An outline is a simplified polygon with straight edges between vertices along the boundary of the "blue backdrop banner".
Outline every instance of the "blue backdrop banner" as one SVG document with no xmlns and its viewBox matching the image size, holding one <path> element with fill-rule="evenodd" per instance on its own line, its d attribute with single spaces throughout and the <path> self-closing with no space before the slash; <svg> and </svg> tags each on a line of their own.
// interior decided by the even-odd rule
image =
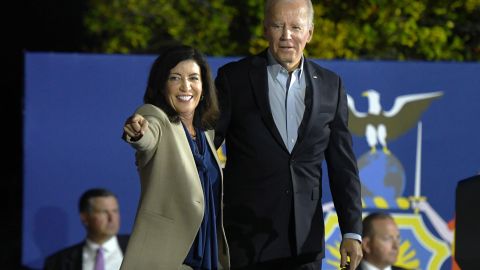
<svg viewBox="0 0 480 270">
<path fill-rule="evenodd" d="M 365 214 L 374 211 L 389 211 L 399 225 L 402 238 L 397 264 L 414 269 L 452 269 L 453 232 L 455 188 L 458 181 L 478 173 L 480 169 L 480 105 L 480 63 L 417 62 L 315 61 L 342 76 L 349 97 L 350 123 L 362 184 L 362 197 Z M 141 104 L 148 74 L 155 56 L 36 53 L 25 53 L 24 145 L 24 182 L 22 263 L 29 268 L 41 268 L 45 257 L 58 250 L 81 241 L 85 234 L 78 215 L 77 205 L 79 196 L 87 189 L 94 187 L 105 187 L 118 194 L 121 212 L 121 233 L 130 233 L 139 197 L 139 181 L 134 162 L 134 152 L 121 138 L 124 121 Z M 324 190 L 323 198 L 326 227 L 326 256 L 322 269 L 338 269 L 340 234 L 326 179 L 322 182 Z M 219 66 L 239 58 L 208 58 L 214 75 Z"/>
</svg>

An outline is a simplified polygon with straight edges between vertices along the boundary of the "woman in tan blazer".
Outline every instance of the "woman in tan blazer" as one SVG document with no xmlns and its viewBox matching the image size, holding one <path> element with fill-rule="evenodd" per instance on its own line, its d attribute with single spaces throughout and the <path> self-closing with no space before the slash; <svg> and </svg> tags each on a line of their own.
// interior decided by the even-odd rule
<svg viewBox="0 0 480 270">
<path fill-rule="evenodd" d="M 127 121 L 124 127 L 124 139 L 136 149 L 136 164 L 141 178 L 141 195 L 133 230 L 122 265 L 121 270 L 169 269 L 229 269 L 229 255 L 222 220 L 222 197 L 223 191 L 222 172 L 210 132 L 219 114 L 217 98 L 209 67 L 202 55 L 195 49 L 185 46 L 170 49 L 157 58 L 152 66 L 144 99 L 145 105 L 141 106 Z"/>
</svg>

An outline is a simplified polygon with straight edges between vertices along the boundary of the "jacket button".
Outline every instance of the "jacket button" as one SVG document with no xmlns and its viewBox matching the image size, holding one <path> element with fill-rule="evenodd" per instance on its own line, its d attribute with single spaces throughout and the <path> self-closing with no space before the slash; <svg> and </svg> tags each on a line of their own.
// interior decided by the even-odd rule
<svg viewBox="0 0 480 270">
<path fill-rule="evenodd" d="M 286 191 L 285 189 L 285 194 L 288 195 L 290 194 L 290 190 L 288 188 Z"/>
</svg>

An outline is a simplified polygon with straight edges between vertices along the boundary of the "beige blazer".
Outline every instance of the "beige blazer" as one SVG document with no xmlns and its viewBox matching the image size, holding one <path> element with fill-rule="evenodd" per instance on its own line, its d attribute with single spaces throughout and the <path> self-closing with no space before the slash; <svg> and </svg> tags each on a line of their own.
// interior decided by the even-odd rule
<svg viewBox="0 0 480 270">
<path fill-rule="evenodd" d="M 204 212 L 204 198 L 199 176 L 187 138 L 181 123 L 176 124 L 169 121 L 167 116 L 160 108 L 147 104 L 140 107 L 136 113 L 140 114 L 148 120 L 149 124 L 148 130 L 140 140 L 133 142 L 127 138 L 126 139 L 136 150 L 136 163 L 141 182 L 141 194 L 134 225 L 121 268 L 123 270 L 165 269 L 169 270 L 180 269 L 196 236 L 202 221 Z M 222 209 L 217 225 L 218 232 L 220 269 L 229 269 L 229 256 L 223 224 L 223 211 Z M 208 132 L 206 137 L 219 167 L 219 161 L 212 141 L 213 135 Z M 223 182 L 222 184 L 222 205 L 223 209 Z"/>
</svg>

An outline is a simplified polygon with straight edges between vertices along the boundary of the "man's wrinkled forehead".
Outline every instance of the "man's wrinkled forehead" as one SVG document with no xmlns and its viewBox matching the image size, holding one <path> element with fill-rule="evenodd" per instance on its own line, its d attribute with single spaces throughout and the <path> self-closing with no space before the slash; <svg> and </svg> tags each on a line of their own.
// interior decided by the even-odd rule
<svg viewBox="0 0 480 270">
<path fill-rule="evenodd" d="M 309 20 L 309 10 L 306 4 L 299 5 L 295 8 L 279 8 L 279 6 L 283 6 L 282 2 L 288 3 L 293 1 L 272 1 L 276 3 L 274 3 L 266 10 L 265 17 L 265 21 L 270 23 L 273 22 L 282 22 L 286 18 L 292 19 L 299 23 L 307 24 Z"/>
</svg>

